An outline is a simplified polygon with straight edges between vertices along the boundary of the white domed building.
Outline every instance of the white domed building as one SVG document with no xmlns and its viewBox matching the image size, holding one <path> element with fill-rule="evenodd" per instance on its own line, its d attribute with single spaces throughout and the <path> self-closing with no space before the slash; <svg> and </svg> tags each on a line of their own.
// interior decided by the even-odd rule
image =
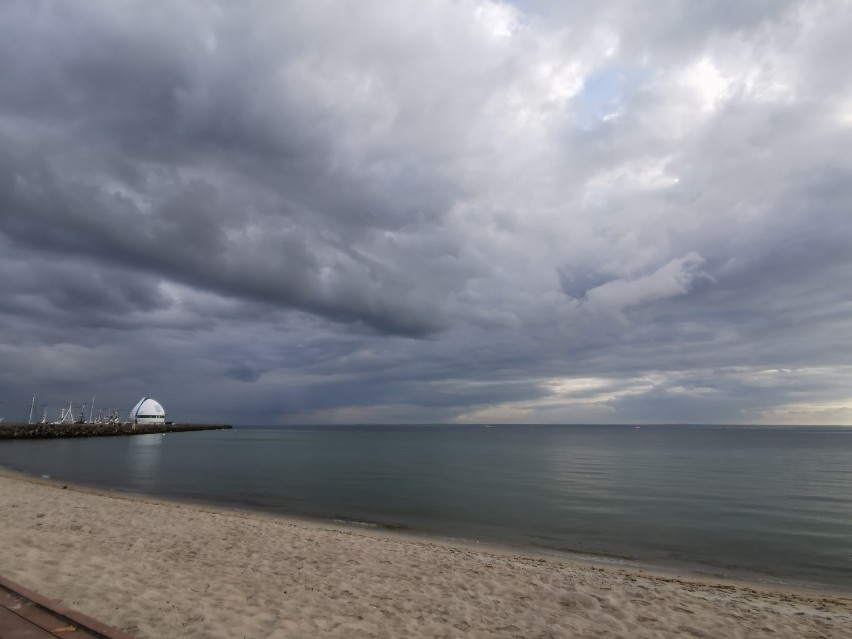
<svg viewBox="0 0 852 639">
<path fill-rule="evenodd" d="M 166 413 L 161 404 L 154 399 L 149 397 L 143 397 L 134 407 L 130 413 L 130 421 L 135 424 L 165 424 Z"/>
</svg>

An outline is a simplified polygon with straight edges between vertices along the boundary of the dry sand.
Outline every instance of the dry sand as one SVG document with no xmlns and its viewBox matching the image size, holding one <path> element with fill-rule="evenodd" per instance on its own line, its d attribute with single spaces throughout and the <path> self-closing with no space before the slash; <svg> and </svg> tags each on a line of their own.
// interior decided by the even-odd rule
<svg viewBox="0 0 852 639">
<path fill-rule="evenodd" d="M 447 637 L 785 637 L 798 639 L 852 637 L 852 599 L 838 596 L 768 590 L 743 584 L 717 583 L 603 568 L 500 551 L 448 545 L 421 538 L 374 534 L 270 516 L 151 500 L 57 485 L 3 473 L 0 478 L 0 574 L 137 637 L 142 638 Z"/>
</svg>

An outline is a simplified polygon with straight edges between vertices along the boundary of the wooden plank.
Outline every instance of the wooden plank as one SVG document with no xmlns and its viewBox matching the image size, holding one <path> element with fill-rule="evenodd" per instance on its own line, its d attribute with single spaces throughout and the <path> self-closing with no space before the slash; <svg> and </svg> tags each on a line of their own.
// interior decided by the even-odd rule
<svg viewBox="0 0 852 639">
<path fill-rule="evenodd" d="M 64 617 L 58 615 L 28 600 L 18 597 L 16 605 L 12 606 L 4 605 L 17 615 L 33 624 L 54 635 L 66 639 L 98 639 L 98 636 L 81 627 Z"/>
<path fill-rule="evenodd" d="M 78 626 L 67 619 L 56 614 L 34 603 L 7 590 L 0 588 L 0 608 L 8 609 L 23 619 L 54 635 L 67 639 L 98 639 L 98 637 L 87 630 Z"/>
<path fill-rule="evenodd" d="M 0 608 L 0 639 L 57 639 L 55 635 L 37 626 L 4 607 Z"/>
<path fill-rule="evenodd" d="M 20 597 L 5 589 L 0 588 L 0 605 L 7 608 L 11 608 L 17 605 L 20 605 L 21 601 L 23 601 Z"/>
<path fill-rule="evenodd" d="M 12 611 L 0 606 L 0 610 L 14 614 L 23 611 L 27 614 L 41 615 L 41 611 L 53 616 L 58 622 L 53 626 L 48 617 L 37 616 L 38 619 L 45 619 L 44 624 L 51 632 L 45 635 L 51 639 L 133 639 L 130 635 L 106 625 L 81 613 L 70 609 L 59 603 L 42 596 L 8 579 L 0 577 L 0 592 L 4 592 L 27 602 L 31 606 Z M 14 635 L 7 637 L 2 634 L 2 624 L 0 624 L 0 639 L 24 639 Z M 69 626 L 73 626 L 75 630 L 67 630 Z M 4 597 L 3 601 L 8 601 L 8 597 Z M 47 632 L 43 627 L 38 629 Z"/>
</svg>

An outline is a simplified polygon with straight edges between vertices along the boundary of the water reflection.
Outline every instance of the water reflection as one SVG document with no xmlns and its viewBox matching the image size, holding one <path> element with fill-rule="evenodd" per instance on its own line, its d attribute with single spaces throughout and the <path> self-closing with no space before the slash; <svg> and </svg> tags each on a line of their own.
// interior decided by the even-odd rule
<svg viewBox="0 0 852 639">
<path fill-rule="evenodd" d="M 148 434 L 135 436 L 127 439 L 130 443 L 129 467 L 133 484 L 143 490 L 152 490 L 157 486 L 159 470 L 161 459 L 162 443 L 164 438 L 163 434 Z"/>
</svg>

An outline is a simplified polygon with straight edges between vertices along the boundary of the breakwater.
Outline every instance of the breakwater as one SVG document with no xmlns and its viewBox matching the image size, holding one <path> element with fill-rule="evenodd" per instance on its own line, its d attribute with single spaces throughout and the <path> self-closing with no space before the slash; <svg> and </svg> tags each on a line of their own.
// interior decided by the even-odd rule
<svg viewBox="0 0 852 639">
<path fill-rule="evenodd" d="M 56 438 L 120 436 L 159 433 L 166 433 L 210 430 L 231 429 L 232 425 L 220 424 L 138 424 L 124 423 L 102 424 L 32 424 L 10 423 L 0 425 L 0 440 L 7 439 L 47 439 Z"/>
</svg>

